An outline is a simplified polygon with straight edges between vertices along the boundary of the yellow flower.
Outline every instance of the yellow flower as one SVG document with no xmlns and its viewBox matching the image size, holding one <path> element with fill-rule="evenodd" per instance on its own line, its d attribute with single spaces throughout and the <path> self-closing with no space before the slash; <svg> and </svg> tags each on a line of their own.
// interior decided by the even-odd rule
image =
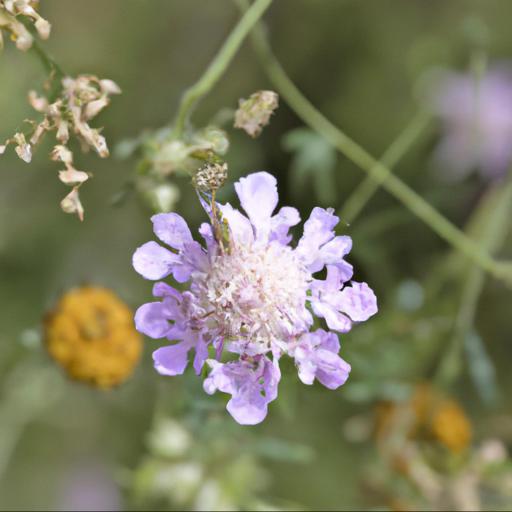
<svg viewBox="0 0 512 512">
<path fill-rule="evenodd" d="M 431 419 L 431 426 L 432 432 L 439 442 L 445 446 L 453 452 L 460 452 L 467 448 L 471 440 L 472 433 L 470 424 L 462 408 L 454 400 L 445 399 L 439 403 L 437 407 L 433 412 Z"/>
<path fill-rule="evenodd" d="M 471 441 L 472 433 L 471 425 L 464 411 L 457 402 L 443 395 L 428 384 L 424 383 L 417 386 L 412 396 L 407 402 L 399 404 L 391 403 L 381 404 L 378 409 L 376 431 L 377 439 L 383 441 L 395 432 L 400 431 L 408 438 L 416 439 L 435 440 L 453 453 L 461 452 L 468 447 Z"/>
<path fill-rule="evenodd" d="M 45 318 L 45 343 L 52 358 L 63 367 L 71 378 L 86 382 L 100 388 L 107 389 L 119 384 L 131 375 L 140 357 L 142 349 L 142 340 L 133 323 L 133 312 L 115 294 L 108 290 L 100 287 L 86 286 L 69 291 L 62 296 L 55 309 Z"/>
</svg>

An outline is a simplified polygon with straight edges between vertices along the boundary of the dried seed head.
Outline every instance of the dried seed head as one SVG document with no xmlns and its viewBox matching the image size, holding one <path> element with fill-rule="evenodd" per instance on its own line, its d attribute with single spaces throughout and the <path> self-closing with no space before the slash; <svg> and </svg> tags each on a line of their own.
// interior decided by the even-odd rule
<svg viewBox="0 0 512 512">
<path fill-rule="evenodd" d="M 108 95 L 117 94 L 121 94 L 121 90 L 119 86 L 112 80 L 108 79 L 103 79 L 99 80 L 99 85 L 102 92 L 108 96 Z"/>
<path fill-rule="evenodd" d="M 13 138 L 13 142 L 16 146 L 15 150 L 19 158 L 26 162 L 26 163 L 30 163 L 32 158 L 32 153 L 30 144 L 26 143 L 25 135 L 22 133 L 15 133 Z"/>
<path fill-rule="evenodd" d="M 66 146 L 60 145 L 55 145 L 51 152 L 50 156 L 53 161 L 60 161 L 66 164 L 71 165 L 73 161 L 73 157 L 72 153 Z"/>
<path fill-rule="evenodd" d="M 67 185 L 78 185 L 88 180 L 90 176 L 85 172 L 77 170 L 71 167 L 70 167 L 65 170 L 59 171 L 59 180 L 63 183 Z"/>
<path fill-rule="evenodd" d="M 50 124 L 48 119 L 44 117 L 43 121 L 36 125 L 36 127 L 30 139 L 30 144 L 33 145 L 37 145 L 39 141 L 40 141 L 44 134 L 44 133 L 50 129 Z"/>
<path fill-rule="evenodd" d="M 0 145 L 0 156 L 4 153 L 7 146 L 12 144 L 18 157 L 27 163 L 31 161 L 33 148 L 47 132 L 54 132 L 58 143 L 50 154 L 52 160 L 63 162 L 65 169 L 59 171 L 58 175 L 61 182 L 73 188 L 60 204 L 63 212 L 75 214 L 83 221 L 84 212 L 79 196 L 78 188 L 90 178 L 91 174 L 76 169 L 73 164 L 73 155 L 67 146 L 71 135 L 77 139 L 83 151 L 93 148 L 102 159 L 109 156 L 107 142 L 100 129 L 92 128 L 88 122 L 110 103 L 109 95 L 121 93 L 119 87 L 110 79 L 101 80 L 92 75 L 80 75 L 74 78 L 67 76 L 60 81 L 62 86 L 59 97 L 51 103 L 47 98 L 33 91 L 29 92 L 28 100 L 32 107 L 43 116 L 42 121 L 26 120 L 33 126 L 28 142 L 24 133 L 19 132 Z M 21 9 L 20 13 L 40 21 L 34 13 L 35 1 L 31 0 L 0 0 L 0 28 L 4 27 L 6 16 L 11 16 L 9 9 Z M 38 27 L 44 29 L 46 23 L 40 22 Z"/>
<path fill-rule="evenodd" d="M 51 29 L 51 24 L 46 20 L 42 18 L 39 18 L 35 23 L 35 27 L 40 37 L 45 40 L 49 37 Z"/>
<path fill-rule="evenodd" d="M 235 114 L 234 128 L 242 129 L 249 135 L 254 138 L 259 136 L 264 126 L 268 125 L 271 115 L 278 106 L 278 94 L 272 91 L 258 91 L 250 96 L 249 99 L 241 99 L 239 102 L 239 107 Z"/>
<path fill-rule="evenodd" d="M 62 209 L 65 213 L 77 214 L 80 220 L 83 221 L 84 215 L 84 211 L 79 197 L 78 186 L 75 186 L 69 194 L 61 201 L 60 205 Z"/>
<path fill-rule="evenodd" d="M 28 92 L 28 100 L 33 109 L 39 112 L 45 113 L 48 108 L 48 100 L 44 96 L 40 96 L 36 91 L 32 90 Z"/>
<path fill-rule="evenodd" d="M 31 19 L 34 23 L 35 28 L 42 39 L 46 39 L 50 36 L 51 27 L 50 23 L 37 12 L 38 0 L 0 0 L 0 30 L 4 29 L 10 33 L 10 37 L 15 43 L 18 49 L 25 51 L 31 47 L 33 42 L 33 37 L 22 22 L 17 17 L 24 16 Z M 0 31 L 0 49 L 2 48 L 2 36 Z"/>
<path fill-rule="evenodd" d="M 193 179 L 193 184 L 195 188 L 203 192 L 212 192 L 221 188 L 227 179 L 228 173 L 228 167 L 226 163 L 217 163 L 215 164 L 208 164 L 198 170 Z"/>
</svg>

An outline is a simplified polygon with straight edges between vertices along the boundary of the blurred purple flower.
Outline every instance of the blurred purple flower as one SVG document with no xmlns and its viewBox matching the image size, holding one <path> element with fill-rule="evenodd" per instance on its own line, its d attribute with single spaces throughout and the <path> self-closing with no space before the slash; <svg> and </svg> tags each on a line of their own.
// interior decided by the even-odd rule
<svg viewBox="0 0 512 512">
<path fill-rule="evenodd" d="M 153 338 L 164 338 L 179 342 L 157 349 L 153 355 L 156 369 L 163 375 L 178 375 L 185 371 L 191 349 L 195 351 L 193 366 L 198 375 L 206 361 L 211 370 L 204 383 L 205 392 L 212 394 L 217 390 L 233 395 L 226 408 L 240 424 L 257 424 L 266 417 L 268 403 L 276 398 L 280 375 L 278 360 L 284 353 L 294 358 L 302 381 L 310 385 L 315 378 L 333 390 L 346 381 L 351 367 L 338 356 L 339 346 L 337 335 L 323 331 L 309 332 L 314 320 L 309 308 L 332 329 L 339 332 L 349 332 L 354 322 L 363 322 L 377 312 L 376 296 L 365 283 L 347 283 L 352 277 L 352 266 L 344 260 L 353 245 L 349 236 L 335 236 L 333 229 L 339 221 L 331 209 L 314 208 L 296 248 L 291 247 L 289 229 L 300 222 L 298 210 L 284 206 L 273 216 L 278 200 L 276 181 L 269 173 L 259 172 L 240 179 L 235 188 L 247 217 L 229 204 L 217 206 L 229 228 L 229 237 L 219 242 L 213 233 L 218 233 L 222 223 L 210 212 L 212 224 L 203 224 L 199 231 L 205 241 L 206 249 L 193 239 L 185 220 L 176 213 L 159 214 L 152 217 L 154 231 L 158 238 L 174 250 L 169 250 L 154 242 L 149 242 L 138 248 L 133 257 L 134 268 L 146 279 L 159 280 L 171 275 L 180 283 L 190 281 L 187 291 L 180 292 L 163 282 L 154 284 L 153 295 L 161 300 L 142 305 L 135 314 L 135 322 L 138 330 Z M 327 267 L 326 280 L 315 279 L 313 275 Z M 223 363 L 220 358 L 227 352 L 233 360 Z"/>
<path fill-rule="evenodd" d="M 449 167 L 454 178 L 460 178 L 477 169 L 484 177 L 492 179 L 498 178 L 506 172 L 512 161 L 512 66 L 498 65 L 491 68 L 479 81 L 474 75 L 449 72 L 443 72 L 436 81 L 431 100 L 432 108 L 443 121 L 443 137 L 436 151 L 436 157 L 441 164 Z"/>
<path fill-rule="evenodd" d="M 120 491 L 112 476 L 108 470 L 100 461 L 92 460 L 86 460 L 79 462 L 72 467 L 62 482 L 62 489 L 58 497 L 57 505 L 56 509 L 66 511 L 120 511 L 122 508 Z"/>
</svg>

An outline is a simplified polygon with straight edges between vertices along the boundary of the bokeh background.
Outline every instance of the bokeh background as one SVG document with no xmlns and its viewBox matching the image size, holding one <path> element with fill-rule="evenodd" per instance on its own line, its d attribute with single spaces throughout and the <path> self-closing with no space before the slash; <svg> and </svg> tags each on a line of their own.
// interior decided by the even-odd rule
<svg viewBox="0 0 512 512">
<path fill-rule="evenodd" d="M 349 382 L 337 391 L 300 385 L 292 370 L 281 382 L 280 395 L 262 426 L 240 427 L 223 411 L 223 397 L 204 398 L 194 376 L 173 379 L 159 376 L 150 365 L 154 340 L 145 340 L 144 355 L 134 375 L 118 389 L 103 392 L 66 379 L 41 345 L 43 317 L 67 289 L 87 283 L 108 287 L 133 308 L 149 299 L 151 286 L 132 271 L 132 251 L 151 237 L 150 208 L 134 193 L 113 207 L 112 200 L 134 176 L 138 158 L 100 160 L 93 154 L 76 154 L 77 167 L 95 174 L 81 191 L 86 221 L 62 213 L 58 203 L 67 190 L 56 178 L 57 167 L 47 156 L 51 147 L 48 139 L 38 149 L 30 166 L 8 151 L 0 160 L 0 509 L 163 509 L 230 507 L 249 510 L 257 502 L 263 507 L 333 510 L 428 508 L 428 498 L 379 451 L 375 418 L 383 401 L 407 401 L 419 383 L 432 381 L 450 343 L 469 264 L 389 194 L 379 190 L 354 222 L 341 228 L 355 240 L 350 260 L 357 267 L 357 279 L 369 282 L 379 298 L 380 314 L 342 338 L 342 356 L 354 366 Z M 475 52 L 484 52 L 489 62 L 512 57 L 511 4 L 503 1 L 383 0 L 278 0 L 265 17 L 274 51 L 292 78 L 319 109 L 375 156 L 381 155 L 421 107 L 418 92 L 428 71 L 441 67 L 467 72 Z M 39 10 L 53 25 L 52 35 L 44 45 L 68 74 L 90 73 L 115 80 L 123 91 L 97 120 L 112 148 L 122 141 L 170 123 L 183 90 L 198 78 L 240 15 L 231 1 L 177 0 L 74 0 L 45 0 Z M 434 453 L 434 469 L 453 478 L 467 467 L 472 451 L 487 438 L 499 439 L 505 445 L 512 443 L 510 287 L 487 277 L 471 331 L 479 340 L 460 352 L 460 372 L 440 391 L 464 409 L 473 434 L 463 454 Z M 304 219 L 314 205 L 342 207 L 365 173 L 309 133 L 297 143 L 290 133 L 304 125 L 283 101 L 259 140 L 227 127 L 232 145 L 227 155 L 231 179 L 256 170 L 268 170 L 278 178 L 281 203 L 296 206 Z M 395 168 L 398 175 L 463 230 L 493 184 L 477 174 L 455 182 L 444 179 L 451 171 L 437 164 L 432 155 L 442 133 L 435 117 Z M 154 432 L 157 408 L 188 431 L 190 449 L 196 459 L 214 449 L 211 468 L 227 497 L 222 506 L 204 490 L 202 503 L 172 490 L 191 467 L 149 471 L 144 465 L 157 457 L 149 432 Z M 32 113 L 25 92 L 40 87 L 46 76 L 35 55 L 17 51 L 9 41 L 0 56 L 0 140 L 7 137 Z M 202 127 L 222 108 L 236 108 L 239 98 L 272 87 L 247 41 L 211 94 L 202 102 L 193 120 Z M 182 193 L 175 209 L 195 227 L 205 219 L 188 178 L 173 179 Z M 487 488 L 483 502 L 508 510 L 512 504 L 510 476 L 496 487 Z M 512 257 L 511 236 L 507 236 L 499 251 L 500 259 Z M 152 479 L 171 490 L 152 492 Z M 232 186 L 225 187 L 223 197 L 232 199 Z M 172 440 L 184 433 L 170 430 Z"/>
</svg>

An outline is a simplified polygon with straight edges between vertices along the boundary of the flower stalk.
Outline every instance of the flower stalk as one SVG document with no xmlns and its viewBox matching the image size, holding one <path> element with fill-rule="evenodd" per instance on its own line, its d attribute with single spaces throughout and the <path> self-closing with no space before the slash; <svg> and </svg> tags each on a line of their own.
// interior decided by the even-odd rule
<svg viewBox="0 0 512 512">
<path fill-rule="evenodd" d="M 422 109 L 416 114 L 412 120 L 382 155 L 381 161 L 388 169 L 392 170 L 401 159 L 414 144 L 425 132 L 431 120 L 431 115 Z M 366 177 L 355 189 L 345 202 L 344 206 L 340 209 L 339 214 L 340 218 L 350 224 L 355 221 L 363 210 L 365 206 L 382 185 L 382 177 L 377 178 L 374 173 L 369 173 Z"/>
<path fill-rule="evenodd" d="M 200 100 L 212 89 L 222 76 L 243 42 L 251 30 L 270 6 L 273 0 L 256 0 L 252 5 L 244 14 L 227 39 L 203 74 L 196 83 L 186 90 L 181 100 L 175 122 L 173 135 L 178 138 L 182 136 L 192 112 Z"/>
<path fill-rule="evenodd" d="M 479 299 L 485 284 L 485 274 L 479 266 L 472 265 L 466 274 L 458 311 L 455 318 L 452 340 L 442 358 L 436 377 L 440 384 L 447 386 L 455 381 L 460 374 L 462 366 L 462 354 L 467 338 L 474 326 L 474 321 Z M 509 220 L 512 209 L 512 174 L 505 183 L 496 185 L 489 190 L 484 198 L 484 213 L 485 218 L 484 225 L 480 226 L 481 233 L 477 240 L 479 244 L 492 254 L 498 250 L 503 244 L 510 224 Z"/>
<path fill-rule="evenodd" d="M 288 76 L 272 51 L 262 26 L 257 23 L 251 35 L 254 48 L 266 73 L 274 87 L 287 102 L 294 112 L 311 128 L 321 135 L 344 155 L 376 180 L 382 183 L 382 187 L 391 194 L 433 230 L 439 236 L 484 270 L 496 278 L 506 281 L 508 285 L 512 285 L 512 265 L 508 262 L 497 262 L 492 256 L 447 219 L 417 193 L 391 172 L 388 166 L 377 160 L 330 121 L 307 99 Z M 246 9 L 247 4 L 246 0 L 235 0 L 242 10 Z"/>
</svg>

